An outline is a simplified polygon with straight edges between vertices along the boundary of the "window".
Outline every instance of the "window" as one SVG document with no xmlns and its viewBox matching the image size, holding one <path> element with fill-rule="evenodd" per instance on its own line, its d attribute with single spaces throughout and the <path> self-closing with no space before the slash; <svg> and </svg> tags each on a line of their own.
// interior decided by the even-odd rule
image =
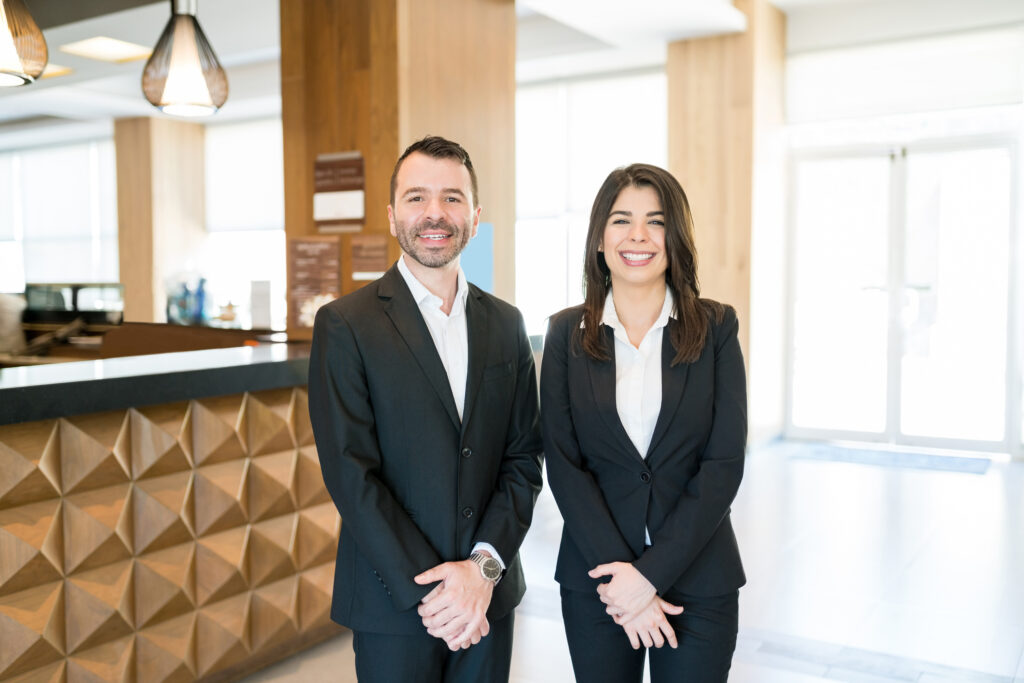
<svg viewBox="0 0 1024 683">
<path fill-rule="evenodd" d="M 0 291 L 22 292 L 26 282 L 116 282 L 118 278 L 118 259 L 115 167 L 113 142 L 108 139 L 64 146 L 38 148 L 14 151 L 0 155 L 0 261 L 5 265 L 0 271 Z"/>
<path fill-rule="evenodd" d="M 214 316 L 231 306 L 238 316 L 229 324 L 262 326 L 267 321 L 251 320 L 253 282 L 270 282 L 270 324 L 273 329 L 285 329 L 285 260 L 283 156 L 281 119 L 264 119 L 207 126 L 205 142 L 206 223 L 208 234 L 199 263 L 199 273 L 207 278 L 206 286 L 215 308 Z"/>
<path fill-rule="evenodd" d="M 281 230 L 284 224 L 283 157 L 282 128 L 280 119 L 265 119 L 261 120 L 207 126 L 205 135 L 206 179 L 206 223 L 208 232 L 266 230 Z"/>
<path fill-rule="evenodd" d="M 18 176 L 16 157 L 11 153 L 0 155 L 0 192 L 4 193 L 0 199 L 0 274 L 0 292 L 23 292 L 25 283 L 24 262 L 21 244 L 22 229 L 20 221 L 20 184 L 15 184 Z"/>
<path fill-rule="evenodd" d="M 638 161 L 667 167 L 667 86 L 663 71 L 519 86 L 516 103 L 516 186 L 517 208 L 516 239 L 516 304 L 524 314 L 528 335 L 543 335 L 550 315 L 567 306 L 582 302 L 583 249 L 592 201 L 609 171 Z"/>
</svg>

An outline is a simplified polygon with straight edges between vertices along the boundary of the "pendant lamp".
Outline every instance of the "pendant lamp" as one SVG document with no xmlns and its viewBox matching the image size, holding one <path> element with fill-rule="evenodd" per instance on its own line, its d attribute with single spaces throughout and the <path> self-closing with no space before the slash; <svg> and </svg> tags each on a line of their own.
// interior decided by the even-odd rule
<svg viewBox="0 0 1024 683">
<path fill-rule="evenodd" d="M 0 0 L 0 88 L 30 84 L 42 74 L 48 61 L 48 49 L 43 35 L 22 0 Z"/>
<path fill-rule="evenodd" d="M 227 99 L 228 87 L 226 75 L 196 18 L 198 0 L 171 0 L 172 14 L 144 68 L 142 85 L 145 96 L 150 103 L 167 114 L 190 117 L 211 115 L 217 111 Z"/>
</svg>

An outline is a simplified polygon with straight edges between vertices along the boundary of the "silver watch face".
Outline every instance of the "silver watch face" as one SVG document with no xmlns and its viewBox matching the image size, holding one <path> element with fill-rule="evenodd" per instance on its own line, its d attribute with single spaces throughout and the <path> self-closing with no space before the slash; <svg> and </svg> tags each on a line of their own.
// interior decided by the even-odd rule
<svg viewBox="0 0 1024 683">
<path fill-rule="evenodd" d="M 485 578 L 491 581 L 497 581 L 501 574 L 501 567 L 495 558 L 488 557 L 480 564 L 482 573 Z"/>
</svg>

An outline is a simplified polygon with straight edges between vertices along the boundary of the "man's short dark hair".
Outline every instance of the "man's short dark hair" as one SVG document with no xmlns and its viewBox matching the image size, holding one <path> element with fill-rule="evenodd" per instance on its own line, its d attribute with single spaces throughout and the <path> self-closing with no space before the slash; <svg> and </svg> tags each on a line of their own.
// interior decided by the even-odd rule
<svg viewBox="0 0 1024 683">
<path fill-rule="evenodd" d="M 405 159 L 412 154 L 418 152 L 436 159 L 451 159 L 457 161 L 466 167 L 471 179 L 472 201 L 473 207 L 479 206 L 478 186 L 477 177 L 471 160 L 465 149 L 457 143 L 438 136 L 427 136 L 413 143 L 405 150 L 396 163 L 390 181 L 390 201 L 394 206 L 398 171 Z"/>
</svg>

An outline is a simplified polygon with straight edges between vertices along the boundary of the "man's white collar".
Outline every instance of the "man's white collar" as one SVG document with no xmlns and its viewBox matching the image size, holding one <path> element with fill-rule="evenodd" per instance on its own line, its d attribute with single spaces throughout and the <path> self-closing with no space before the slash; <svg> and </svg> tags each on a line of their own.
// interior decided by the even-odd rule
<svg viewBox="0 0 1024 683">
<path fill-rule="evenodd" d="M 398 258 L 398 269 L 410 290 L 416 303 L 420 305 L 427 301 L 435 301 L 439 307 L 443 300 L 434 294 L 410 271 L 403 255 Z M 463 309 L 468 295 L 468 283 L 463 270 L 459 267 L 457 281 L 457 289 L 453 309 L 457 306 Z"/>
</svg>

